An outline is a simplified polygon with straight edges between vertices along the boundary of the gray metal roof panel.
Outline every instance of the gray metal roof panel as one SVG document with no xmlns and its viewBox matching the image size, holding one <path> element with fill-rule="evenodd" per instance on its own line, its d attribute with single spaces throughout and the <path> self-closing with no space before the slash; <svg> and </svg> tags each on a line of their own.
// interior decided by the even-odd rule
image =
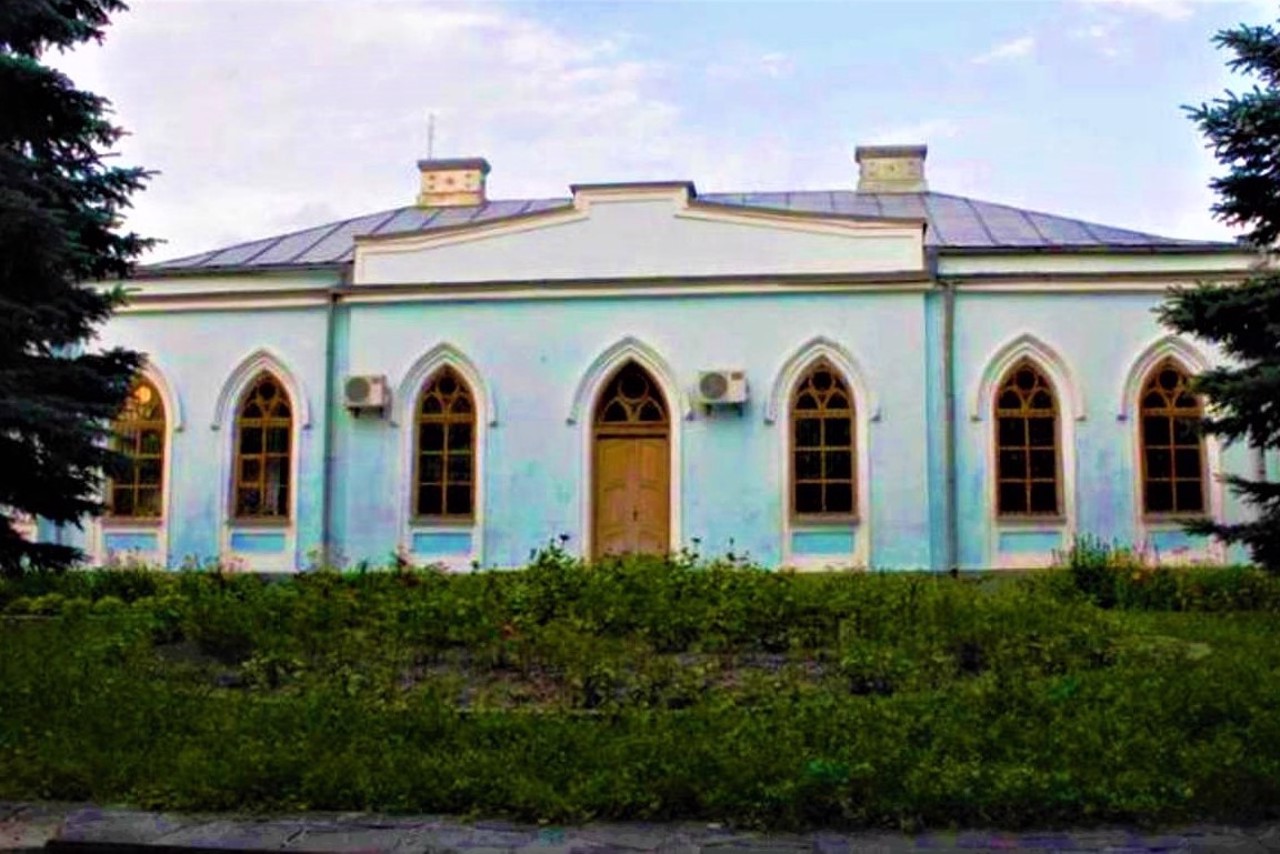
<svg viewBox="0 0 1280 854">
<path fill-rule="evenodd" d="M 950 197 L 932 194 L 927 194 L 923 200 L 934 236 L 935 245 L 956 246 L 992 246 L 997 244 L 989 230 L 976 215 L 968 200 L 960 197 Z"/>
<path fill-rule="evenodd" d="M 272 237 L 233 245 L 215 251 L 195 265 L 200 267 L 241 265 L 273 244 L 278 238 Z"/>
<path fill-rule="evenodd" d="M 419 231 L 425 228 L 437 211 L 436 209 L 426 209 L 413 206 L 398 209 L 388 220 L 379 225 L 373 234 L 384 234 Z"/>
<path fill-rule="evenodd" d="M 343 222 L 339 222 L 312 228 L 279 238 L 274 245 L 268 247 L 248 262 L 254 266 L 292 263 L 306 251 L 342 226 Z"/>
<path fill-rule="evenodd" d="M 859 193 L 851 190 L 701 194 L 699 198 L 707 202 L 810 213 L 861 217 L 920 218 L 927 220 L 926 245 L 932 248 L 987 250 L 1095 249 L 1144 247 L 1169 248 L 1184 246 L 1232 248 L 1230 244 L 1172 239 L 945 193 Z M 567 197 L 525 200 L 494 200 L 478 206 L 428 209 L 408 206 L 151 265 L 142 270 L 249 269 L 277 266 L 345 264 L 352 259 L 355 236 L 412 233 L 459 225 L 494 221 L 565 207 L 573 201 Z"/>
<path fill-rule="evenodd" d="M 317 264 L 330 263 L 339 263 L 338 259 L 353 246 L 355 236 L 371 233 L 380 225 L 396 214 L 399 210 L 385 211 L 346 221 L 321 240 L 294 259 L 293 263 Z"/>
</svg>

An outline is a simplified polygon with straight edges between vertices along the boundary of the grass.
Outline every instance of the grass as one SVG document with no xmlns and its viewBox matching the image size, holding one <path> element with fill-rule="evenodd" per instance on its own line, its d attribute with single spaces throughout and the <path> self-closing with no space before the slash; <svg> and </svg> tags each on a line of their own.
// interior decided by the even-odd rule
<svg viewBox="0 0 1280 854">
<path fill-rule="evenodd" d="M 1277 581 L 1247 569 L 1137 572 L 1120 560 L 1111 576 L 1095 567 L 1004 579 L 888 574 L 792 575 L 727 564 L 642 560 L 584 568 L 553 548 L 520 573 L 322 572 L 281 580 L 212 573 L 105 572 L 23 578 L 0 586 L 0 799 L 57 798 L 190 810 L 367 809 L 509 816 L 525 820 L 702 819 L 773 828 L 1007 826 L 1255 820 L 1275 817 L 1280 803 L 1280 647 L 1276 642 Z"/>
</svg>

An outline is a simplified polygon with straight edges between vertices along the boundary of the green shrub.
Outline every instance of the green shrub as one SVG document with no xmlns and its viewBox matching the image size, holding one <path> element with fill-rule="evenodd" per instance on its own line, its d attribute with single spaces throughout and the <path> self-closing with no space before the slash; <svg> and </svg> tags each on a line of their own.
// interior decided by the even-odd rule
<svg viewBox="0 0 1280 854">
<path fill-rule="evenodd" d="M 76 798 L 168 809 L 377 810 L 507 815 L 529 820 L 699 819 L 785 828 L 1259 820 L 1273 815 L 1280 800 L 1280 759 L 1262 745 L 1280 743 L 1280 706 L 1273 697 L 1280 661 L 1275 635 L 1276 586 L 1249 570 L 1136 566 L 1097 544 L 1071 567 L 1027 577 L 968 578 L 898 573 L 774 574 L 736 561 L 630 558 L 587 567 L 552 544 L 523 572 L 320 572 L 277 580 L 217 572 L 190 572 L 106 582 L 89 573 L 17 582 L 3 589 L 6 613 L 45 613 L 57 619 L 0 621 L 0 799 Z"/>
</svg>

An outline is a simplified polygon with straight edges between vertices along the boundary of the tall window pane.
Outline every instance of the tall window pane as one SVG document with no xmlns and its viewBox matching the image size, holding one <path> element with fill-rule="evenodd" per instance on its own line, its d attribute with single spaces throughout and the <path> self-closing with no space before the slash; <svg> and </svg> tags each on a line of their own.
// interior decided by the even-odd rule
<svg viewBox="0 0 1280 854">
<path fill-rule="evenodd" d="M 283 386 L 273 375 L 264 373 L 257 378 L 243 398 L 236 420 L 233 514 L 238 519 L 287 519 L 289 515 L 291 488 L 292 419 L 291 402 Z"/>
<path fill-rule="evenodd" d="M 472 392 L 456 371 L 446 366 L 436 373 L 427 384 L 419 401 L 416 428 L 416 457 L 414 507 L 416 517 L 468 520 L 473 518 L 475 498 L 475 408 Z"/>
<path fill-rule="evenodd" d="M 798 383 L 793 394 L 791 409 L 791 496 L 792 514 L 797 517 L 849 517 L 855 514 L 854 408 L 852 394 L 838 372 L 825 362 L 818 362 Z"/>
<path fill-rule="evenodd" d="M 1060 512 L 1058 426 L 1058 412 L 1056 398 L 1051 385 L 1039 370 L 1029 362 L 1022 362 L 1011 370 L 997 391 L 995 401 L 995 429 L 997 488 L 996 492 L 997 512 L 999 516 L 1056 515 Z"/>
<path fill-rule="evenodd" d="M 1145 514 L 1200 514 L 1205 510 L 1203 444 L 1199 426 L 1203 408 L 1198 398 L 1190 392 L 1188 375 L 1173 361 L 1165 361 L 1156 367 L 1147 378 L 1140 395 L 1140 418 L 1139 433 L 1142 450 L 1142 500 Z"/>
<path fill-rule="evenodd" d="M 119 416 L 113 424 L 113 447 L 129 459 L 128 473 L 109 482 L 107 494 L 107 516 L 130 518 L 159 518 L 162 514 L 163 476 L 166 427 L 164 406 L 156 387 L 145 379 L 139 379 L 134 385 Z"/>
</svg>

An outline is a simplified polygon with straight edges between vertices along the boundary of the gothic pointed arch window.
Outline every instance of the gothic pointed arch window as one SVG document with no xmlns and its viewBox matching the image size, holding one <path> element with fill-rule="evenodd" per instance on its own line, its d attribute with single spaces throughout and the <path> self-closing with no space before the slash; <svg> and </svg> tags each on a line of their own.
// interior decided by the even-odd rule
<svg viewBox="0 0 1280 854">
<path fill-rule="evenodd" d="M 278 378 L 268 371 L 256 376 L 243 396 L 236 415 L 236 423 L 233 498 L 233 516 L 240 520 L 288 520 L 290 513 L 293 444 L 293 408 L 288 392 Z"/>
<path fill-rule="evenodd" d="M 415 518 L 448 521 L 472 521 L 475 510 L 476 405 L 473 391 L 457 371 L 446 365 L 432 375 L 423 387 L 416 410 L 416 424 L 414 514 Z"/>
<path fill-rule="evenodd" d="M 843 520 L 853 518 L 857 511 L 855 481 L 855 407 L 848 383 L 827 360 L 818 360 L 802 375 L 794 387 L 791 403 L 791 510 L 793 517 L 804 520 Z"/>
<path fill-rule="evenodd" d="M 128 458 L 126 473 L 109 481 L 107 496 L 107 517 L 132 519 L 159 519 L 163 514 L 163 503 L 166 420 L 165 406 L 156 386 L 144 377 L 134 382 L 124 406 L 113 424 L 113 448 Z"/>
<path fill-rule="evenodd" d="M 1200 426 L 1203 410 L 1202 402 L 1190 389 L 1190 377 L 1174 360 L 1166 359 L 1152 369 L 1144 381 L 1139 395 L 1142 496 L 1144 513 L 1148 515 L 1199 515 L 1205 511 L 1204 447 Z"/>
<path fill-rule="evenodd" d="M 1061 458 L 1058 401 L 1052 385 L 1041 370 L 1029 360 L 1022 360 L 1009 371 L 997 389 L 994 403 L 997 483 L 997 515 L 1001 517 L 1037 516 L 1058 516 L 1061 512 Z"/>
</svg>

